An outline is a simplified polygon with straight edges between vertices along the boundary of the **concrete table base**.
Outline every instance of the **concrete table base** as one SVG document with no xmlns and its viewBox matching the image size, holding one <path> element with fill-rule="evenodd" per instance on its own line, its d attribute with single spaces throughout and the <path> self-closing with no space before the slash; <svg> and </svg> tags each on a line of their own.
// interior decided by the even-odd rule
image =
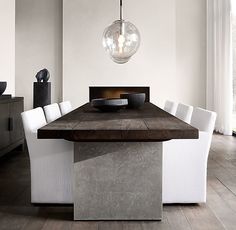
<svg viewBox="0 0 236 230">
<path fill-rule="evenodd" d="M 74 161 L 74 220 L 161 220 L 162 216 L 162 142 L 75 142 Z"/>
</svg>

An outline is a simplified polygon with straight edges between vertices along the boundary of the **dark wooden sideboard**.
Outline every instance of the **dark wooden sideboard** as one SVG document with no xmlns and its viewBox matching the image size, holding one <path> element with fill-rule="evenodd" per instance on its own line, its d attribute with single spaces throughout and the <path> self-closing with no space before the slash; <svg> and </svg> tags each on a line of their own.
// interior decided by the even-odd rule
<svg viewBox="0 0 236 230">
<path fill-rule="evenodd" d="M 14 98 L 4 99 L 0 99 L 0 157 L 14 149 L 19 146 L 24 144 L 24 135 L 23 126 L 21 118 L 21 112 L 23 112 L 24 106 L 24 101 L 23 97 L 12 97 Z"/>
</svg>

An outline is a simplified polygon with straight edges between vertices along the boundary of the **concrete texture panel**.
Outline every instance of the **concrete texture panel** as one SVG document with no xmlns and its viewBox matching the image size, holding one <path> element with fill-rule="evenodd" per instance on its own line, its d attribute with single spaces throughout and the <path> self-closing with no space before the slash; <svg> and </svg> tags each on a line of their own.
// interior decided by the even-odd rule
<svg viewBox="0 0 236 230">
<path fill-rule="evenodd" d="M 75 160 L 74 169 L 75 173 L 74 184 L 74 220 L 160 220 L 162 216 L 162 142 L 84 142 L 75 144 Z"/>
</svg>

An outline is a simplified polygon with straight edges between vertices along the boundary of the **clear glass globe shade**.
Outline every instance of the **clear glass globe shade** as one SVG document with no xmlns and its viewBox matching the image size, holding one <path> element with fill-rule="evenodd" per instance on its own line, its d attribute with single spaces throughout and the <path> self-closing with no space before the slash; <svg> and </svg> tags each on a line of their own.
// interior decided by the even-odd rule
<svg viewBox="0 0 236 230">
<path fill-rule="evenodd" d="M 103 45 L 105 49 L 109 54 L 112 60 L 117 63 L 122 64 L 128 62 L 132 55 L 134 55 L 137 51 L 139 47 L 140 43 L 140 35 L 138 29 L 131 23 L 127 21 L 122 20 L 118 20 L 105 29 L 103 36 Z"/>
</svg>

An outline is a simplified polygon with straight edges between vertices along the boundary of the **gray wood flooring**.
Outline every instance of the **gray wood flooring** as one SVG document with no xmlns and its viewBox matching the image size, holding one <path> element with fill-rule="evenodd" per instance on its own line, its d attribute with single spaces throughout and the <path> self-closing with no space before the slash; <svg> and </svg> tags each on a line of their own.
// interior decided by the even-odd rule
<svg viewBox="0 0 236 230">
<path fill-rule="evenodd" d="M 16 229 L 37 230 L 52 230 L 56 229 L 61 230 L 119 230 L 155 230 L 159 229 L 188 230 L 193 229 L 200 230 L 229 229 L 236 230 L 236 137 L 227 137 L 219 135 L 214 135 L 211 148 L 208 164 L 208 190 L 207 203 L 200 205 L 165 205 L 163 219 L 161 222 L 123 221 L 76 222 L 72 221 L 73 215 L 73 211 L 72 206 L 44 206 L 38 207 L 30 204 L 30 180 L 29 159 L 27 153 L 14 151 L 11 155 L 0 160 L 0 229 L 12 230 Z"/>
</svg>

